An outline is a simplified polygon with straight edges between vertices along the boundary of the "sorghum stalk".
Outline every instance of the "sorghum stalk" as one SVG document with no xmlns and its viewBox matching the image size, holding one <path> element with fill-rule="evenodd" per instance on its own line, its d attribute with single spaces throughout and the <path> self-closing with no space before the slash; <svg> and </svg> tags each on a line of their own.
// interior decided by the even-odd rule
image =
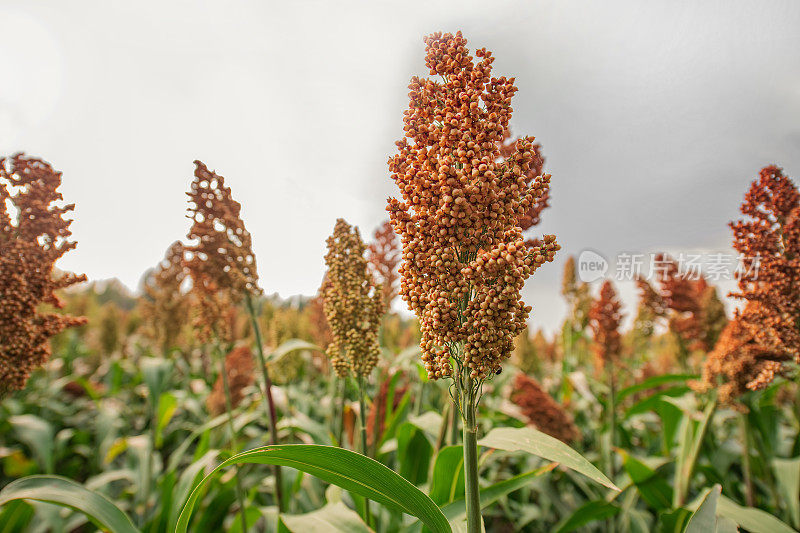
<svg viewBox="0 0 800 533">
<path fill-rule="evenodd" d="M 220 369 L 224 391 L 227 416 L 227 422 L 229 433 L 231 451 L 232 455 L 236 453 L 236 434 L 233 422 L 233 405 L 228 377 L 228 370 L 225 365 L 226 360 L 217 342 L 216 347 L 217 356 L 220 360 Z M 235 464 L 235 482 L 236 486 L 235 490 L 240 509 L 240 518 L 243 532 L 248 532 L 247 525 L 244 491 L 239 474 L 239 467 Z"/>
<path fill-rule="evenodd" d="M 479 533 L 481 529 L 481 514 L 478 471 L 477 434 L 477 400 L 475 396 L 476 388 L 472 377 L 468 375 L 466 379 L 466 387 L 462 392 L 463 428 L 464 469 L 465 475 L 465 498 L 468 529 L 468 533 Z"/>
<path fill-rule="evenodd" d="M 366 414 L 365 389 L 365 376 L 359 373 L 357 380 L 359 391 L 359 415 L 361 428 L 361 446 L 363 455 L 369 456 L 367 437 Z M 367 525 L 371 527 L 370 504 L 369 499 L 365 499 L 365 512 Z"/>
<path fill-rule="evenodd" d="M 262 378 L 261 388 L 264 399 L 264 403 L 269 424 L 271 444 L 275 445 L 278 441 L 277 434 L 277 417 L 276 410 L 272 393 L 272 384 L 264 353 L 262 335 L 254 305 L 252 300 L 252 296 L 248 293 L 245 299 L 247 308 L 255 335 Z M 282 482 L 282 474 L 280 466 L 274 465 L 273 470 L 275 478 L 275 495 L 279 511 L 283 513 Z"/>
</svg>

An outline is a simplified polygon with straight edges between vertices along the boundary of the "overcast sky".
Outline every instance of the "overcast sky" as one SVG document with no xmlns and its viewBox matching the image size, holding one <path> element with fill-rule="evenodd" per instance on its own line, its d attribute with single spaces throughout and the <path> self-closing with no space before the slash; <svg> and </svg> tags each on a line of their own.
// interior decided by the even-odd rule
<svg viewBox="0 0 800 533">
<path fill-rule="evenodd" d="M 73 232 L 80 245 L 59 265 L 96 279 L 114 277 L 135 288 L 143 272 L 160 260 L 169 244 L 187 233 L 186 196 L 196 157 L 227 178 L 252 236 L 264 289 L 284 296 L 315 293 L 323 272 L 324 240 L 340 216 L 369 233 L 385 218 L 385 198 L 396 193 L 385 164 L 400 136 L 410 76 L 425 73 L 423 36 L 435 31 L 463 31 L 471 49 L 486 47 L 496 54 L 495 74 L 517 77 L 513 132 L 533 135 L 541 142 L 552 179 L 552 207 L 545 212 L 540 231 L 556 234 L 564 249 L 557 263 L 543 267 L 526 286 L 526 300 L 534 306 L 533 323 L 552 328 L 564 312 L 558 293 L 563 258 L 589 247 L 610 258 L 622 251 L 730 251 L 729 219 L 735 217 L 745 189 L 763 165 L 776 163 L 797 179 L 800 171 L 800 2 L 541 2 L 266 2 L 34 1 L 0 1 L 2 83 L 0 87 L 0 155 L 21 151 L 45 158 L 64 173 L 62 190 L 67 201 L 77 203 Z"/>
</svg>

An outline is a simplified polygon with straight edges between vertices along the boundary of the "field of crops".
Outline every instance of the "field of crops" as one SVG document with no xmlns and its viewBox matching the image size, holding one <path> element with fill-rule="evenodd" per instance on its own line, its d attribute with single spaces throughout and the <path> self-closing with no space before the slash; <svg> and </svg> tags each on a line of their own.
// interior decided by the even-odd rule
<svg viewBox="0 0 800 533">
<path fill-rule="evenodd" d="M 142 290 L 134 295 L 117 281 L 94 281 L 56 269 L 57 262 L 74 248 L 69 220 L 82 214 L 59 190 L 71 177 L 34 155 L 18 154 L 0 160 L 0 532 L 349 532 L 448 531 L 789 532 L 800 529 L 800 198 L 797 185 L 777 166 L 765 166 L 741 195 L 740 218 L 730 223 L 731 239 L 739 259 L 733 295 L 717 287 L 713 278 L 664 253 L 653 256 L 654 276 L 635 276 L 639 307 L 625 322 L 617 280 L 586 281 L 579 257 L 566 260 L 561 290 L 568 312 L 558 333 L 533 332 L 521 293 L 525 281 L 562 253 L 557 236 L 536 232 L 541 218 L 558 208 L 545 162 L 547 147 L 509 130 L 516 80 L 493 72 L 493 55 L 484 49 L 469 48 L 462 34 L 434 34 L 425 39 L 427 77 L 411 79 L 408 106 L 386 177 L 396 185 L 385 225 L 358 229 L 341 213 L 327 240 L 326 273 L 316 297 L 280 299 L 259 272 L 250 237 L 269 240 L 269 233 L 248 225 L 220 170 L 195 160 L 194 176 L 186 176 L 188 203 L 186 230 L 143 277 Z"/>
</svg>

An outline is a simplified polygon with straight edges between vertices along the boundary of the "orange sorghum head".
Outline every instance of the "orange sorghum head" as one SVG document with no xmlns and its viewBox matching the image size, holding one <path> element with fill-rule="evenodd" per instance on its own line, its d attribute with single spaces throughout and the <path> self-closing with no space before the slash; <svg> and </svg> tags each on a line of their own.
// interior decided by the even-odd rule
<svg viewBox="0 0 800 533">
<path fill-rule="evenodd" d="M 794 183 L 775 166 L 770 166 L 761 170 L 759 178 L 753 182 L 740 209 L 747 219 L 731 223 L 734 235 L 733 247 L 743 256 L 743 267 L 738 280 L 740 292 L 732 296 L 761 303 L 758 313 L 743 314 L 743 319 L 755 326 L 758 333 L 756 340 L 767 348 L 778 351 L 789 359 L 800 361 L 800 193 Z M 758 270 L 752 267 L 758 260 Z"/>
<path fill-rule="evenodd" d="M 618 363 L 621 352 L 621 336 L 619 330 L 622 318 L 620 301 L 611 281 L 607 279 L 602 285 L 599 298 L 595 302 L 590 312 L 591 327 L 593 332 L 594 342 L 595 361 L 598 368 L 604 368 L 607 363 Z"/>
<path fill-rule="evenodd" d="M 517 140 L 503 159 L 501 148 L 512 110 L 510 100 L 516 91 L 513 79 L 491 77 L 493 57 L 484 49 L 476 50 L 477 62 L 473 59 L 460 32 L 455 35 L 437 33 L 426 38 L 426 65 L 437 79 L 411 78 L 409 108 L 405 113 L 405 139 L 397 142 L 398 153 L 389 160 L 389 167 L 403 199 L 390 198 L 387 208 L 403 248 L 400 294 L 420 320 L 422 357 L 431 380 L 452 375 L 451 356 L 476 380 L 495 373 L 513 349 L 513 338 L 524 329 L 530 309 L 519 300 L 523 283 L 540 265 L 552 260 L 558 248 L 553 235 L 545 236 L 534 248 L 525 244 L 519 220 L 541 199 L 549 184 L 549 175 L 539 176 L 530 181 L 528 174 L 540 161 L 531 136 Z"/>
<path fill-rule="evenodd" d="M 375 285 L 368 268 L 364 245 L 357 228 L 350 226 L 344 219 L 337 219 L 333 234 L 327 239 L 328 252 L 324 259 L 328 269 L 322 287 L 323 305 L 334 338 L 328 349 L 332 364 L 339 375 L 344 377 L 350 369 L 356 375 L 368 376 L 377 363 L 380 351 L 378 334 L 384 309 L 381 287 Z"/>
<path fill-rule="evenodd" d="M 375 231 L 374 240 L 368 247 L 368 253 L 369 263 L 377 282 L 381 284 L 385 306 L 388 312 L 398 292 L 397 282 L 399 275 L 397 269 L 400 262 L 400 249 L 398 239 L 390 222 L 386 221 Z"/>
<path fill-rule="evenodd" d="M 768 386 L 775 377 L 785 372 L 784 363 L 791 361 L 800 362 L 800 194 L 795 184 L 775 166 L 768 166 L 761 170 L 759 178 L 751 184 L 739 211 L 747 218 L 730 223 L 734 235 L 733 246 L 742 256 L 742 267 L 738 276 L 739 292 L 731 295 L 746 300 L 747 304 L 726 327 L 705 363 L 702 382 L 698 386 L 703 390 L 717 388 L 722 402 L 731 403 L 748 390 L 757 390 Z"/>
<path fill-rule="evenodd" d="M 71 220 L 64 218 L 65 214 L 74 209 L 74 205 L 58 206 L 63 197 L 57 190 L 61 183 L 61 174 L 44 161 L 17 154 L 8 159 L 0 159 L 0 395 L 23 388 L 32 370 L 46 362 L 51 354 L 49 339 L 66 328 L 86 323 L 86 319 L 40 312 L 40 305 L 47 304 L 60 309 L 63 305 L 55 291 L 86 280 L 85 276 L 64 273 L 54 278 L 54 266 L 56 261 L 77 245 L 69 240 Z M 16 220 L 12 220 L 10 206 L 16 211 Z"/>
<path fill-rule="evenodd" d="M 188 193 L 190 205 L 189 217 L 194 222 L 187 236 L 193 244 L 186 246 L 186 266 L 192 281 L 192 291 L 197 298 L 198 311 L 195 321 L 203 338 L 207 340 L 215 333 L 222 338 L 226 338 L 226 324 L 223 316 L 226 308 L 237 305 L 247 293 L 260 294 L 255 258 L 252 249 L 251 237 L 240 217 L 241 205 L 232 198 L 231 189 L 225 186 L 223 177 L 210 170 L 200 161 L 195 161 L 195 178 Z"/>
<path fill-rule="evenodd" d="M 542 389 L 538 382 L 520 372 L 515 378 L 511 400 L 519 406 L 523 413 L 537 429 L 563 442 L 569 443 L 580 439 L 580 433 L 572 418 L 559 403 L 554 400 L 549 394 Z"/>
</svg>

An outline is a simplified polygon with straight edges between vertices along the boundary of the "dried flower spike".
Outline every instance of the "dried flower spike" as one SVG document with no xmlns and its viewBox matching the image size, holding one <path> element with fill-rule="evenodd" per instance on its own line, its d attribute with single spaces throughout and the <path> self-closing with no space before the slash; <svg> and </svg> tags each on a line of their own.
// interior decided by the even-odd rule
<svg viewBox="0 0 800 533">
<path fill-rule="evenodd" d="M 380 286 L 376 286 L 369 271 L 364 253 L 366 248 L 357 228 L 351 227 L 344 219 L 337 219 L 333 234 L 327 239 L 328 252 L 324 259 L 328 268 L 321 290 L 325 312 L 332 331 L 333 341 L 327 349 L 335 370 L 342 377 L 350 370 L 357 376 L 368 376 L 378 361 L 380 351 L 378 332 L 384 310 L 383 298 Z"/>
<path fill-rule="evenodd" d="M 232 198 L 231 189 L 225 186 L 223 177 L 211 171 L 200 161 L 195 161 L 195 176 L 188 194 L 190 203 L 189 214 L 193 224 L 187 236 L 193 243 L 186 247 L 186 266 L 192 280 L 192 290 L 198 301 L 198 314 L 194 321 L 200 331 L 201 337 L 207 340 L 213 336 L 214 330 L 221 339 L 232 341 L 232 334 L 224 319 L 225 311 L 241 302 L 246 294 L 260 294 L 255 258 L 252 249 L 251 237 L 240 217 L 241 205 Z"/>
<path fill-rule="evenodd" d="M 438 80 L 413 77 L 409 86 L 410 105 L 405 114 L 405 138 L 397 143 L 398 152 L 388 163 L 403 200 L 389 199 L 388 209 L 396 232 L 401 238 L 404 261 L 400 267 L 401 295 L 420 320 L 422 357 L 431 379 L 452 376 L 451 357 L 477 382 L 497 372 L 513 348 L 513 338 L 524 330 L 530 309 L 519 300 L 523 283 L 540 265 L 552 260 L 558 248 L 553 235 L 545 236 L 538 246 L 530 247 L 525 244 L 519 221 L 542 199 L 549 185 L 549 175 L 537 176 L 531 181 L 528 174 L 541 162 L 531 137 L 524 137 L 500 153 L 511 113 L 511 99 L 516 91 L 513 79 L 491 77 L 493 57 L 484 49 L 475 51 L 479 61 L 475 63 L 460 32 L 455 35 L 438 33 L 426 38 L 426 65 Z"/>
<path fill-rule="evenodd" d="M 0 159 L 0 395 L 23 388 L 32 370 L 44 364 L 51 355 L 49 339 L 66 328 L 86 323 L 86 319 L 41 312 L 40 306 L 47 305 L 60 309 L 63 305 L 56 291 L 86 280 L 85 276 L 66 274 L 54 275 L 54 264 L 77 244 L 69 240 L 71 220 L 64 218 L 65 214 L 74 209 L 74 205 L 58 206 L 63 197 L 57 190 L 61 183 L 61 174 L 44 161 L 17 154 L 8 159 Z M 16 221 L 12 220 L 11 207 L 16 211 Z"/>
</svg>

